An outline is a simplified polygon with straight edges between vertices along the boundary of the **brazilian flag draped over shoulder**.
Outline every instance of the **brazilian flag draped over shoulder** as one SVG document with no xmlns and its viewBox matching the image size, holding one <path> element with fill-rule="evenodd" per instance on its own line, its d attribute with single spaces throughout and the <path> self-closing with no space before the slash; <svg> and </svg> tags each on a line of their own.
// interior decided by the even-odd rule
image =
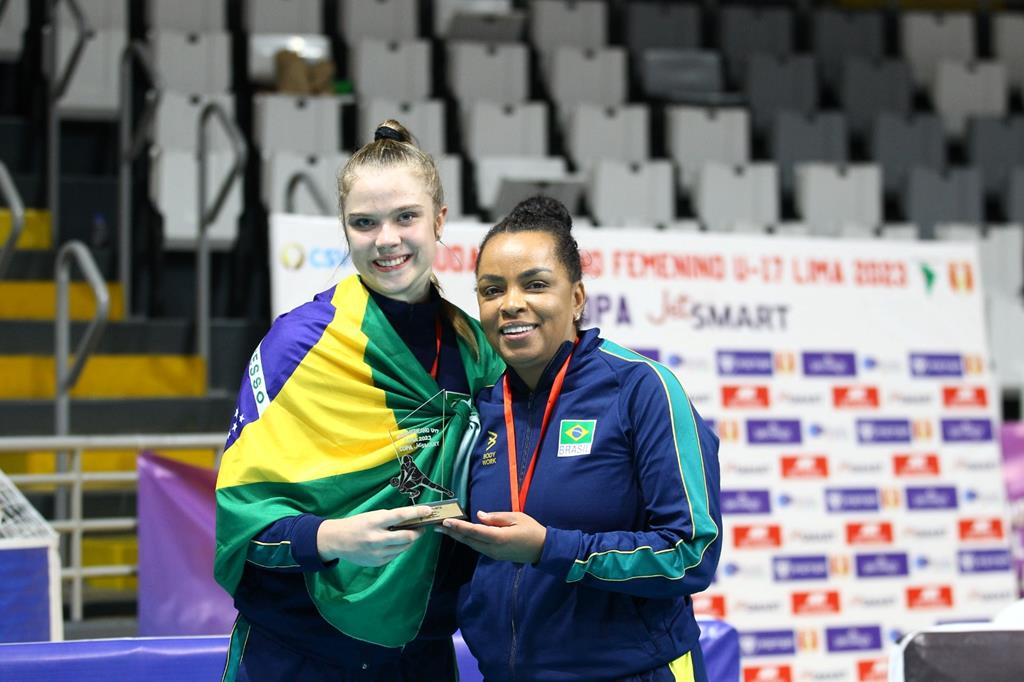
<svg viewBox="0 0 1024 682">
<path fill-rule="evenodd" d="M 275 520 L 303 513 L 339 519 L 362 512 L 408 505 L 410 500 L 388 482 L 400 472 L 395 443 L 414 442 L 417 434 L 435 434 L 412 450 L 416 465 L 429 479 L 451 488 L 459 446 L 473 409 L 468 397 L 455 402 L 438 398 L 439 388 L 395 332 L 356 275 L 339 282 L 331 298 L 307 304 L 275 323 L 275 327 L 257 350 L 250 365 L 251 386 L 243 388 L 242 395 L 255 412 L 235 434 L 230 435 L 218 475 L 215 578 L 232 595 L 241 578 L 251 540 Z M 441 536 L 428 532 L 408 550 L 382 567 L 359 567 L 341 560 L 328 570 L 304 574 L 307 590 L 322 616 L 345 635 L 378 645 L 398 648 L 414 638 L 426 611 Z M 475 321 L 469 320 L 479 349 L 479 360 L 460 337 L 460 351 L 472 393 L 494 382 L 503 368 Z M 262 346 L 277 331 L 275 353 L 286 366 L 290 353 L 293 368 L 274 393 L 260 389 L 272 385 L 270 352 Z M 437 492 L 424 490 L 419 502 L 441 499 Z M 290 343 L 288 334 L 309 339 Z"/>
</svg>

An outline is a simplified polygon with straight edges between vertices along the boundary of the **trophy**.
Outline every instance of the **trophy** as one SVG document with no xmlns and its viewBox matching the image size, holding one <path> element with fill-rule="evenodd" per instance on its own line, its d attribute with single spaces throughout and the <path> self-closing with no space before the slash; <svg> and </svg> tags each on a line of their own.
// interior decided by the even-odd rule
<svg viewBox="0 0 1024 682">
<path fill-rule="evenodd" d="M 398 420 L 398 429 L 389 431 L 400 469 L 398 475 L 392 478 L 389 483 L 410 499 L 412 504 L 431 507 L 431 515 L 425 518 L 415 519 L 392 526 L 391 530 L 411 529 L 438 524 L 449 518 L 465 519 L 466 515 L 453 491 L 447 487 L 444 480 L 434 481 L 417 466 L 414 457 L 421 449 L 431 447 L 440 449 L 439 457 L 445 457 L 445 438 L 450 419 L 454 412 L 453 404 L 469 398 L 465 394 L 441 390 L 425 402 Z M 430 420 L 419 419 L 421 411 L 434 404 L 441 416 Z M 419 503 L 419 498 L 426 489 L 440 493 L 442 500 Z M 405 426 L 414 422 L 420 422 L 417 427 L 409 428 Z M 440 470 L 444 471 L 443 462 Z"/>
</svg>

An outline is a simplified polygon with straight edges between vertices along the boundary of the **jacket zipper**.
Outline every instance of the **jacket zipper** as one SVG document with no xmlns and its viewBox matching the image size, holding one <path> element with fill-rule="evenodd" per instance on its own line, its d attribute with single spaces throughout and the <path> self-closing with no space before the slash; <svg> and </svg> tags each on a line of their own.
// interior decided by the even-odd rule
<svg viewBox="0 0 1024 682">
<path fill-rule="evenodd" d="M 517 643 L 516 621 L 515 617 L 518 589 L 523 566 L 517 566 L 513 583 L 511 606 L 511 642 L 509 660 L 510 681 L 514 682 L 516 677 L 515 670 L 515 662 Z"/>
<path fill-rule="evenodd" d="M 513 583 L 511 603 L 511 643 L 509 655 L 509 662 L 510 680 L 515 681 L 515 660 L 517 644 L 517 638 L 515 617 L 517 602 L 518 587 L 524 565 L 517 566 Z M 531 428 L 535 393 L 531 391 L 528 398 L 527 409 L 527 422 L 524 436 L 522 452 L 533 452 L 529 447 L 532 433 Z"/>
</svg>

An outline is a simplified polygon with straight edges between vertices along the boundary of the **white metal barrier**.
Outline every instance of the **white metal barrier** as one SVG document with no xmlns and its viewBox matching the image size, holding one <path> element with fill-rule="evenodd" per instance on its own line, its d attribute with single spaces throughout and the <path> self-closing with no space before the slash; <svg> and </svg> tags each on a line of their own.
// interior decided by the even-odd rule
<svg viewBox="0 0 1024 682">
<path fill-rule="evenodd" d="M 185 435 L 165 434 L 155 435 L 137 434 L 133 435 L 25 436 L 0 438 L 0 469 L 3 469 L 3 453 L 33 451 L 53 452 L 55 460 L 59 453 L 71 452 L 69 471 L 49 474 L 27 474 L 9 475 L 10 479 L 20 487 L 31 485 L 52 485 L 71 490 L 68 517 L 49 520 L 56 531 L 69 536 L 71 543 L 61 543 L 62 548 L 69 545 L 69 556 L 62 557 L 61 579 L 71 583 L 70 614 L 71 621 L 81 621 L 83 617 L 83 583 L 85 578 L 136 575 L 136 564 L 118 564 L 84 567 L 82 563 L 82 542 L 84 533 L 104 531 L 134 531 L 137 527 L 137 517 L 83 518 L 83 494 L 86 483 L 132 483 L 137 481 L 137 471 L 83 472 L 83 453 L 93 450 L 161 450 L 210 449 L 220 453 L 225 440 L 224 433 L 202 433 Z"/>
</svg>

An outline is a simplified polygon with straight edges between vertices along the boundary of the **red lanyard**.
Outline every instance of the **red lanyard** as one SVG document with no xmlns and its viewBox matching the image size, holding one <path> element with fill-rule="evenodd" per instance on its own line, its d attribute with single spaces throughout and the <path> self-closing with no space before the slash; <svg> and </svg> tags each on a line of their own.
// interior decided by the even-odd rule
<svg viewBox="0 0 1024 682">
<path fill-rule="evenodd" d="M 442 333 L 442 325 L 439 317 L 435 317 L 436 349 L 435 358 L 430 373 L 431 377 L 436 381 L 438 377 L 439 362 L 441 353 Z"/>
<path fill-rule="evenodd" d="M 564 379 L 572 356 L 571 351 L 556 376 L 552 385 L 544 412 L 540 431 L 521 489 L 518 482 L 518 471 L 514 420 L 512 412 L 512 402 L 508 376 L 504 377 L 503 390 L 504 411 L 506 430 L 512 511 L 521 512 L 525 507 L 530 485 L 537 461 L 538 453 L 546 432 L 551 414 L 561 392 Z"/>
</svg>

